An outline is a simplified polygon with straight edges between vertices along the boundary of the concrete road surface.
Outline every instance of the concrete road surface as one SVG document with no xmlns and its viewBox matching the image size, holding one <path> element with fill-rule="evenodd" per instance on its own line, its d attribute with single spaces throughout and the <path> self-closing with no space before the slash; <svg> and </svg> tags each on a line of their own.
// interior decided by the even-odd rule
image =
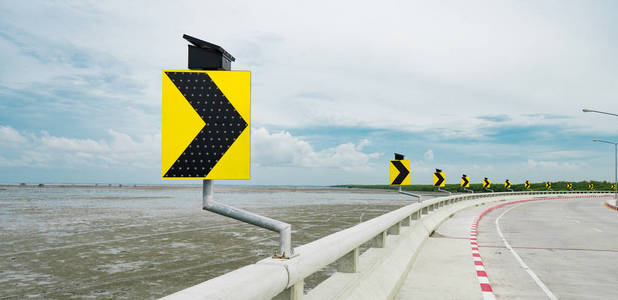
<svg viewBox="0 0 618 300">
<path fill-rule="evenodd" d="M 479 251 L 496 299 L 618 299 L 618 212 L 609 209 L 602 204 L 608 198 L 572 198 L 568 199 L 545 200 L 507 205 L 489 212 L 479 223 L 478 234 Z M 469 238 L 470 226 L 475 217 L 495 203 L 467 209 L 459 212 L 444 222 L 434 235 L 428 239 L 400 290 L 397 299 L 483 299 L 472 258 Z M 506 248 L 508 243 L 513 251 Z"/>
<path fill-rule="evenodd" d="M 415 299 L 483 299 L 472 258 L 469 237 L 470 227 L 475 217 L 479 215 L 482 211 L 493 205 L 485 204 L 463 210 L 445 221 L 424 244 L 410 272 L 402 285 L 396 298 L 398 300 Z"/>
<path fill-rule="evenodd" d="M 531 202 L 509 205 L 493 211 L 484 217 L 479 224 L 478 240 L 480 253 L 485 265 L 489 279 L 497 299 L 618 299 L 618 212 L 613 211 L 602 205 L 605 199 L 594 198 L 586 199 L 563 199 Z M 511 245 L 513 251 L 507 250 L 505 242 Z"/>
</svg>

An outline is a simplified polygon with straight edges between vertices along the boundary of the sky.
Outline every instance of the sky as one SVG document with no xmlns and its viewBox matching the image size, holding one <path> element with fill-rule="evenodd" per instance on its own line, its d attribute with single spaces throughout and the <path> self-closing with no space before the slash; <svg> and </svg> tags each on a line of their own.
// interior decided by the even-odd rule
<svg viewBox="0 0 618 300">
<path fill-rule="evenodd" d="M 161 139 L 161 69 L 187 69 L 187 42 L 181 38 L 184 33 L 220 45 L 236 58 L 232 70 L 251 70 L 251 179 L 247 181 L 221 181 L 221 184 L 292 185 L 388 184 L 388 162 L 396 151 L 412 161 L 412 184 L 430 184 L 435 167 L 445 171 L 447 183 L 457 183 L 465 172 L 474 184 L 486 176 L 496 182 L 604 180 L 614 180 L 614 153 L 611 145 L 591 142 L 595 138 L 618 142 L 618 117 L 580 111 L 585 107 L 618 114 L 618 4 L 614 1 L 44 1 L 0 1 L 0 183 L 106 183 L 151 184 L 171 183 L 160 179 Z M 199 181 L 175 181 L 171 184 L 195 183 Z"/>
</svg>

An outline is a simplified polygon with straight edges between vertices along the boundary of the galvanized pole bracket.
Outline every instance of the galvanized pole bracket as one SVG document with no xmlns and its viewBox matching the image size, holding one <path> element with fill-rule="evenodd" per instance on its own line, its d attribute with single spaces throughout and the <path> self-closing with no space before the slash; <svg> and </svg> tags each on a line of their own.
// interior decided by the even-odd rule
<svg viewBox="0 0 618 300">
<path fill-rule="evenodd" d="M 280 235 L 279 248 L 273 257 L 277 258 L 288 259 L 294 256 L 291 241 L 291 225 L 287 223 L 256 214 L 248 211 L 233 207 L 223 203 L 218 202 L 214 200 L 214 184 L 213 180 L 203 180 L 203 209 L 244 222 L 279 233 Z"/>
<path fill-rule="evenodd" d="M 279 233 L 279 247 L 274 256 L 275 258 L 288 259 L 294 256 L 291 241 L 291 225 L 287 223 L 263 216 L 222 203 L 218 202 L 214 200 L 214 181 L 206 178 L 203 182 L 203 209 L 247 223 Z M 193 37 L 188 35 L 183 35 L 184 39 L 191 43 L 188 47 L 188 67 L 192 70 L 218 70 L 231 71 L 231 62 L 236 61 L 232 55 L 219 46 Z"/>
<path fill-rule="evenodd" d="M 447 190 L 441 189 L 439 186 L 436 191 L 440 192 L 444 192 L 450 194 L 448 195 L 452 195 L 452 192 L 451 192 Z"/>
<path fill-rule="evenodd" d="M 422 202 L 422 199 L 420 194 L 416 194 L 404 191 L 402 191 L 401 186 L 399 186 L 398 193 L 410 196 L 415 197 L 418 199 L 418 202 Z"/>
</svg>

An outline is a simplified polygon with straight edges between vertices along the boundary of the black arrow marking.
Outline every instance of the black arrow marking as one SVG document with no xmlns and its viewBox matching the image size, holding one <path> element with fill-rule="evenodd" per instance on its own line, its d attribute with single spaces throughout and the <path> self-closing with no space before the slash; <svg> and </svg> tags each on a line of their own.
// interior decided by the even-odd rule
<svg viewBox="0 0 618 300">
<path fill-rule="evenodd" d="M 441 173 L 437 172 L 434 173 L 434 174 L 438 179 L 438 180 L 434 185 L 435 187 L 439 187 L 442 183 L 443 181 L 444 183 L 444 178 Z"/>
<path fill-rule="evenodd" d="M 195 110 L 205 123 L 205 125 L 172 166 L 163 177 L 206 177 L 209 173 L 248 125 L 246 122 L 212 80 L 207 73 L 197 72 L 166 72 L 167 75 Z"/>
<path fill-rule="evenodd" d="M 488 179 L 484 179 L 483 181 L 484 183 L 483 187 L 486 188 L 488 188 L 486 187 L 490 184 L 489 183 Z"/>
<path fill-rule="evenodd" d="M 469 181 L 466 177 L 462 177 L 463 182 L 464 180 L 463 187 L 464 187 L 468 186 L 469 182 Z"/>
<path fill-rule="evenodd" d="M 410 172 L 409 171 L 400 161 L 391 161 L 391 162 L 397 169 L 399 171 L 399 175 L 395 178 L 391 184 L 394 185 L 400 185 Z"/>
<path fill-rule="evenodd" d="M 511 184 L 510 181 L 507 180 L 505 183 L 506 183 L 506 188 L 510 188 Z"/>
</svg>

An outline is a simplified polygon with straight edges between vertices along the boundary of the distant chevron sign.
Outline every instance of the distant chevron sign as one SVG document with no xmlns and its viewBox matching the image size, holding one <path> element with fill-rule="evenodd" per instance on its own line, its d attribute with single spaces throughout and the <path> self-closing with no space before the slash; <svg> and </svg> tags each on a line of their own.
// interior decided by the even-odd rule
<svg viewBox="0 0 618 300">
<path fill-rule="evenodd" d="M 506 189 L 510 189 L 511 185 L 511 183 L 508 179 L 506 180 L 505 181 L 504 185 Z"/>
<path fill-rule="evenodd" d="M 437 168 L 435 173 L 434 171 L 433 178 L 433 186 L 436 187 L 444 187 L 445 185 L 445 173 L 438 169 Z"/>
<path fill-rule="evenodd" d="M 573 184 L 571 183 L 567 183 L 567 189 L 572 190 L 573 188 Z"/>
<path fill-rule="evenodd" d="M 250 71 L 204 71 L 164 70 L 162 76 L 162 127 L 161 172 L 162 179 L 250 179 Z"/>
<path fill-rule="evenodd" d="M 390 160 L 390 185 L 411 185 L 410 170 L 410 160 Z"/>
<path fill-rule="evenodd" d="M 485 188 L 486 189 L 491 187 L 491 184 L 490 179 L 486 178 L 485 177 L 482 183 L 483 184 L 483 188 Z"/>
<path fill-rule="evenodd" d="M 470 187 L 469 177 L 464 174 L 461 178 L 461 186 L 462 188 L 466 188 Z"/>
<path fill-rule="evenodd" d="M 531 186 L 529 181 L 527 179 L 524 184 L 524 188 L 527 189 L 531 188 L 529 187 Z"/>
<path fill-rule="evenodd" d="M 552 183 L 550 182 L 546 182 L 545 185 L 546 189 L 551 189 Z"/>
</svg>

